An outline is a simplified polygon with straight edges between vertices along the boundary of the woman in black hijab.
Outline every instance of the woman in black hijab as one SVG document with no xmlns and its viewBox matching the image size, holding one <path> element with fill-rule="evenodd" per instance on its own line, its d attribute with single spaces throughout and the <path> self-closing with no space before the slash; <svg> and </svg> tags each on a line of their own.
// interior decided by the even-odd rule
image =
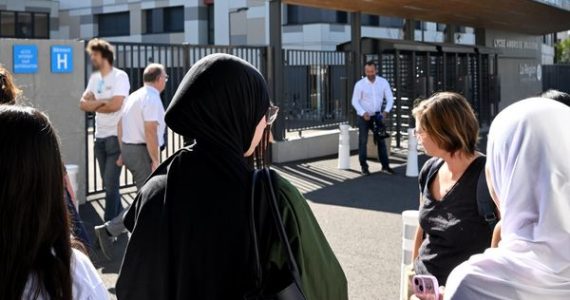
<svg viewBox="0 0 570 300">
<path fill-rule="evenodd" d="M 250 159 L 261 140 L 269 118 L 270 103 L 265 82 L 261 74 L 245 61 L 231 55 L 213 54 L 199 61 L 190 69 L 181 83 L 166 113 L 166 123 L 176 133 L 196 139 L 196 144 L 177 152 L 159 167 L 141 190 L 126 217 L 125 224 L 132 233 L 116 287 L 118 299 L 241 299 L 255 293 L 257 277 L 254 260 L 254 253 L 249 219 L 251 215 L 250 203 L 253 168 Z M 277 178 L 277 192 L 287 233 L 300 270 L 303 291 L 307 299 L 347 299 L 347 292 L 344 274 L 306 202 L 299 192 L 282 178 Z M 263 249 L 264 269 L 285 268 L 285 259 L 278 239 L 273 234 L 262 234 L 259 248 Z"/>
</svg>

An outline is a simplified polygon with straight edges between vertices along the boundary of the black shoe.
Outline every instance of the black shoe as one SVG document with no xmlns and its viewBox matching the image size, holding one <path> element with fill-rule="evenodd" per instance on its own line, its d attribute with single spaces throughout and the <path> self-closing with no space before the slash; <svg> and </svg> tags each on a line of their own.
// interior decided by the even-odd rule
<svg viewBox="0 0 570 300">
<path fill-rule="evenodd" d="M 368 169 L 364 169 L 361 171 L 361 175 L 366 176 L 370 176 L 371 174 Z"/>
<path fill-rule="evenodd" d="M 382 172 L 389 175 L 394 175 L 397 173 L 391 168 L 385 168 L 387 169 L 382 169 Z"/>
</svg>

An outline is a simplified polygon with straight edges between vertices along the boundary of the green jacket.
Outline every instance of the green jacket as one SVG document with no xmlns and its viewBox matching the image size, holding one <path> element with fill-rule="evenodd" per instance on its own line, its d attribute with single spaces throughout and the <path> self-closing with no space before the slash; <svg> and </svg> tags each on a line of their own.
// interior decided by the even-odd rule
<svg viewBox="0 0 570 300">
<path fill-rule="evenodd" d="M 307 300 L 343 300 L 348 299 L 347 282 L 345 275 L 336 257 L 304 197 L 292 184 L 278 175 L 276 180 L 278 184 L 276 195 L 289 240 L 300 271 L 303 292 Z M 269 263 L 284 267 L 286 263 L 286 254 L 279 241 L 271 246 L 269 258 Z"/>
</svg>

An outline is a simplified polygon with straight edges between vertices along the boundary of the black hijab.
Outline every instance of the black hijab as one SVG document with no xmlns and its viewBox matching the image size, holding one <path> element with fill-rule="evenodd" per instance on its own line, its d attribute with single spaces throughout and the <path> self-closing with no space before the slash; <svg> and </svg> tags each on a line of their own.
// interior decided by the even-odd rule
<svg viewBox="0 0 570 300">
<path fill-rule="evenodd" d="M 223 54 L 215 54 L 203 58 L 190 69 L 181 83 L 166 113 L 166 123 L 176 133 L 196 139 L 196 144 L 176 153 L 158 168 L 139 193 L 124 222 L 132 233 L 117 284 L 117 296 L 121 299 L 238 299 L 253 288 L 253 269 L 248 217 L 252 169 L 243 155 L 249 148 L 257 126 L 269 107 L 270 103 L 265 82 L 262 76 L 253 66 L 234 56 Z"/>
</svg>

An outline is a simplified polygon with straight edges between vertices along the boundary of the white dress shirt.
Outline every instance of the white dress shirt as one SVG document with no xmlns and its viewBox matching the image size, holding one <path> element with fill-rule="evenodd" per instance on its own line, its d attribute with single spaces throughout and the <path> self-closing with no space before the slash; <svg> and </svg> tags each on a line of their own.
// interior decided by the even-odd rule
<svg viewBox="0 0 570 300">
<path fill-rule="evenodd" d="M 390 86 L 387 80 L 377 75 L 373 83 L 366 77 L 363 78 L 356 83 L 354 89 L 352 100 L 352 104 L 359 116 L 361 116 L 366 112 L 371 115 L 381 111 L 384 100 L 386 100 L 385 112 L 390 112 L 393 106 L 394 98 Z"/>
<path fill-rule="evenodd" d="M 161 100 L 159 91 L 155 88 L 151 86 L 145 85 L 130 95 L 124 104 L 122 112 L 122 142 L 130 144 L 146 144 L 144 126 L 144 122 L 150 122 L 154 121 L 158 123 L 157 133 L 159 146 L 164 145 L 164 134 L 166 125 L 164 119 L 165 111 Z"/>
</svg>

